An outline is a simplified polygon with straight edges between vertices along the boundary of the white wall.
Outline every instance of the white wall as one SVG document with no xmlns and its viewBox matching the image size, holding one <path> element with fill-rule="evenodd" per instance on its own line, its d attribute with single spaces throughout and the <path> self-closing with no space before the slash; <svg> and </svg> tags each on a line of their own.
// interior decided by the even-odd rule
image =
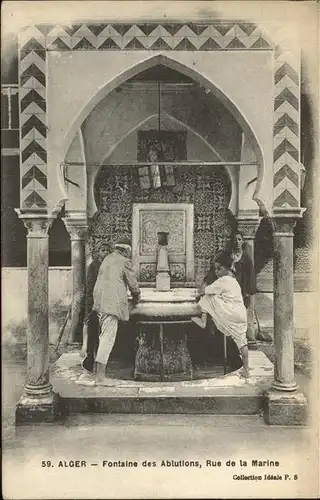
<svg viewBox="0 0 320 500">
<path fill-rule="evenodd" d="M 81 130 L 79 130 L 73 140 L 67 154 L 66 161 L 72 164 L 66 166 L 66 177 L 72 182 L 66 182 L 66 191 L 68 199 L 65 206 L 66 210 L 71 210 L 75 211 L 86 212 L 87 205 L 86 198 L 86 187 L 87 179 L 83 139 Z M 75 186 L 77 183 L 80 187 Z"/>
<path fill-rule="evenodd" d="M 2 268 L 2 342 L 19 343 L 26 341 L 27 316 L 27 272 L 26 268 Z M 63 268 L 49 268 L 49 328 L 50 342 L 55 343 L 67 313 L 71 301 L 72 289 L 71 267 L 65 267 Z"/>
</svg>

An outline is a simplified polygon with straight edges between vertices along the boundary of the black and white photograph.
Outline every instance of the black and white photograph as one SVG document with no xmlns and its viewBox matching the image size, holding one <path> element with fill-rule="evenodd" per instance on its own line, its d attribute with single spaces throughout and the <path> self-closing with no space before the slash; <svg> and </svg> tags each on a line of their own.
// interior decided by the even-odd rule
<svg viewBox="0 0 320 500">
<path fill-rule="evenodd" d="M 2 424 L 2 496 L 8 500 L 267 498 L 319 498 L 319 5 L 318 1 L 6 1 L 2 3 L 1 46 Z"/>
</svg>

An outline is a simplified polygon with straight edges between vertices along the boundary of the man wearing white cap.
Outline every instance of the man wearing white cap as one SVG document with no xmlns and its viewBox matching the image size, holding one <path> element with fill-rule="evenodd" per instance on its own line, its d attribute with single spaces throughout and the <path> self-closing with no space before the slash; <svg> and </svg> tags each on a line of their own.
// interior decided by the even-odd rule
<svg viewBox="0 0 320 500">
<path fill-rule="evenodd" d="M 96 382 L 101 382 L 105 376 L 106 365 L 115 342 L 118 326 L 118 321 L 129 321 L 129 312 L 127 292 L 128 287 L 132 296 L 133 302 L 137 303 L 140 298 L 140 291 L 136 275 L 132 267 L 130 259 L 131 255 L 131 241 L 127 238 L 121 238 L 116 241 L 114 251 L 105 257 L 100 267 L 96 283 L 93 292 L 93 308 L 97 313 L 99 318 L 100 330 L 99 345 L 95 360 Z"/>
</svg>

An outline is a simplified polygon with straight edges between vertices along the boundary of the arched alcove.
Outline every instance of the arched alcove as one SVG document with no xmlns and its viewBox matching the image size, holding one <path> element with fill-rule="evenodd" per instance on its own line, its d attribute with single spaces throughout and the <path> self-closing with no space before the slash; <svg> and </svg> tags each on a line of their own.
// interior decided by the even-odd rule
<svg viewBox="0 0 320 500">
<path fill-rule="evenodd" d="M 117 76 L 98 91 L 96 95 L 90 99 L 79 113 L 69 129 L 63 148 L 65 156 L 69 145 L 70 145 L 75 134 L 78 129 L 82 125 L 99 102 L 107 96 L 116 88 L 133 77 L 144 71 L 159 65 L 173 69 L 177 71 L 196 82 L 203 88 L 206 93 L 211 92 L 216 98 L 222 102 L 225 107 L 233 116 L 252 145 L 253 150 L 257 159 L 257 179 L 254 197 L 258 204 L 263 206 L 264 202 L 260 199 L 258 194 L 263 176 L 263 157 L 262 152 L 254 133 L 252 129 L 243 115 L 228 96 L 227 96 L 211 81 L 193 69 L 172 59 L 165 55 L 161 54 L 149 58 L 129 68 L 125 71 Z"/>
<path fill-rule="evenodd" d="M 90 173 L 88 180 L 88 216 L 92 217 L 97 209 L 95 202 L 94 189 L 94 185 L 95 179 L 101 167 L 106 164 L 116 164 L 125 160 L 131 161 L 136 161 L 136 151 L 129 151 L 136 142 L 136 135 L 140 130 L 144 130 L 157 128 L 158 124 L 158 116 L 155 114 L 133 125 L 125 135 L 109 148 L 105 146 L 106 153 L 103 156 L 100 167 L 95 167 L 87 169 Z M 189 161 L 199 162 L 204 161 L 208 162 L 213 161 L 222 162 L 226 159 L 220 155 L 211 143 L 190 126 L 167 113 L 162 113 L 161 120 L 163 130 L 184 130 L 188 135 L 188 152 L 187 156 Z M 231 194 L 228 208 L 233 215 L 237 213 L 239 191 L 238 189 L 239 177 L 237 168 L 226 164 L 225 169 L 229 177 L 231 184 Z M 238 154 L 240 158 L 240 140 L 238 145 L 239 149 Z M 195 140 L 199 147 L 194 147 Z M 100 135 L 98 130 L 96 135 Z M 238 138 L 241 139 L 240 133 Z"/>
</svg>

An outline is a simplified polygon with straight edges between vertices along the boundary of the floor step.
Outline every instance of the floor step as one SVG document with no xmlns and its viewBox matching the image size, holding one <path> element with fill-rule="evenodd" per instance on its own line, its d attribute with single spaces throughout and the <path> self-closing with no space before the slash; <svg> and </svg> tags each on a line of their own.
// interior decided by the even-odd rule
<svg viewBox="0 0 320 500">
<path fill-rule="evenodd" d="M 179 397 L 127 397 L 123 396 L 115 397 L 110 396 L 98 398 L 93 397 L 87 398 L 63 398 L 61 402 L 61 412 L 63 415 L 92 413 L 125 414 L 198 414 L 227 415 L 255 415 L 261 413 L 263 406 L 263 395 L 246 395 L 221 395 L 193 396 L 187 395 Z"/>
<path fill-rule="evenodd" d="M 113 378 L 106 378 L 103 385 L 88 387 L 76 383 L 82 373 L 81 366 L 81 358 L 79 352 L 71 352 L 62 354 L 52 367 L 51 379 L 54 389 L 61 396 L 61 410 L 64 414 L 97 413 L 175 414 L 206 414 L 251 415 L 259 413 L 262 409 L 265 389 L 270 386 L 273 376 L 273 365 L 261 350 L 254 349 L 249 352 L 250 366 L 250 378 L 246 380 L 240 377 L 238 371 L 210 378 L 205 378 L 198 380 L 175 382 L 142 382 Z"/>
</svg>

